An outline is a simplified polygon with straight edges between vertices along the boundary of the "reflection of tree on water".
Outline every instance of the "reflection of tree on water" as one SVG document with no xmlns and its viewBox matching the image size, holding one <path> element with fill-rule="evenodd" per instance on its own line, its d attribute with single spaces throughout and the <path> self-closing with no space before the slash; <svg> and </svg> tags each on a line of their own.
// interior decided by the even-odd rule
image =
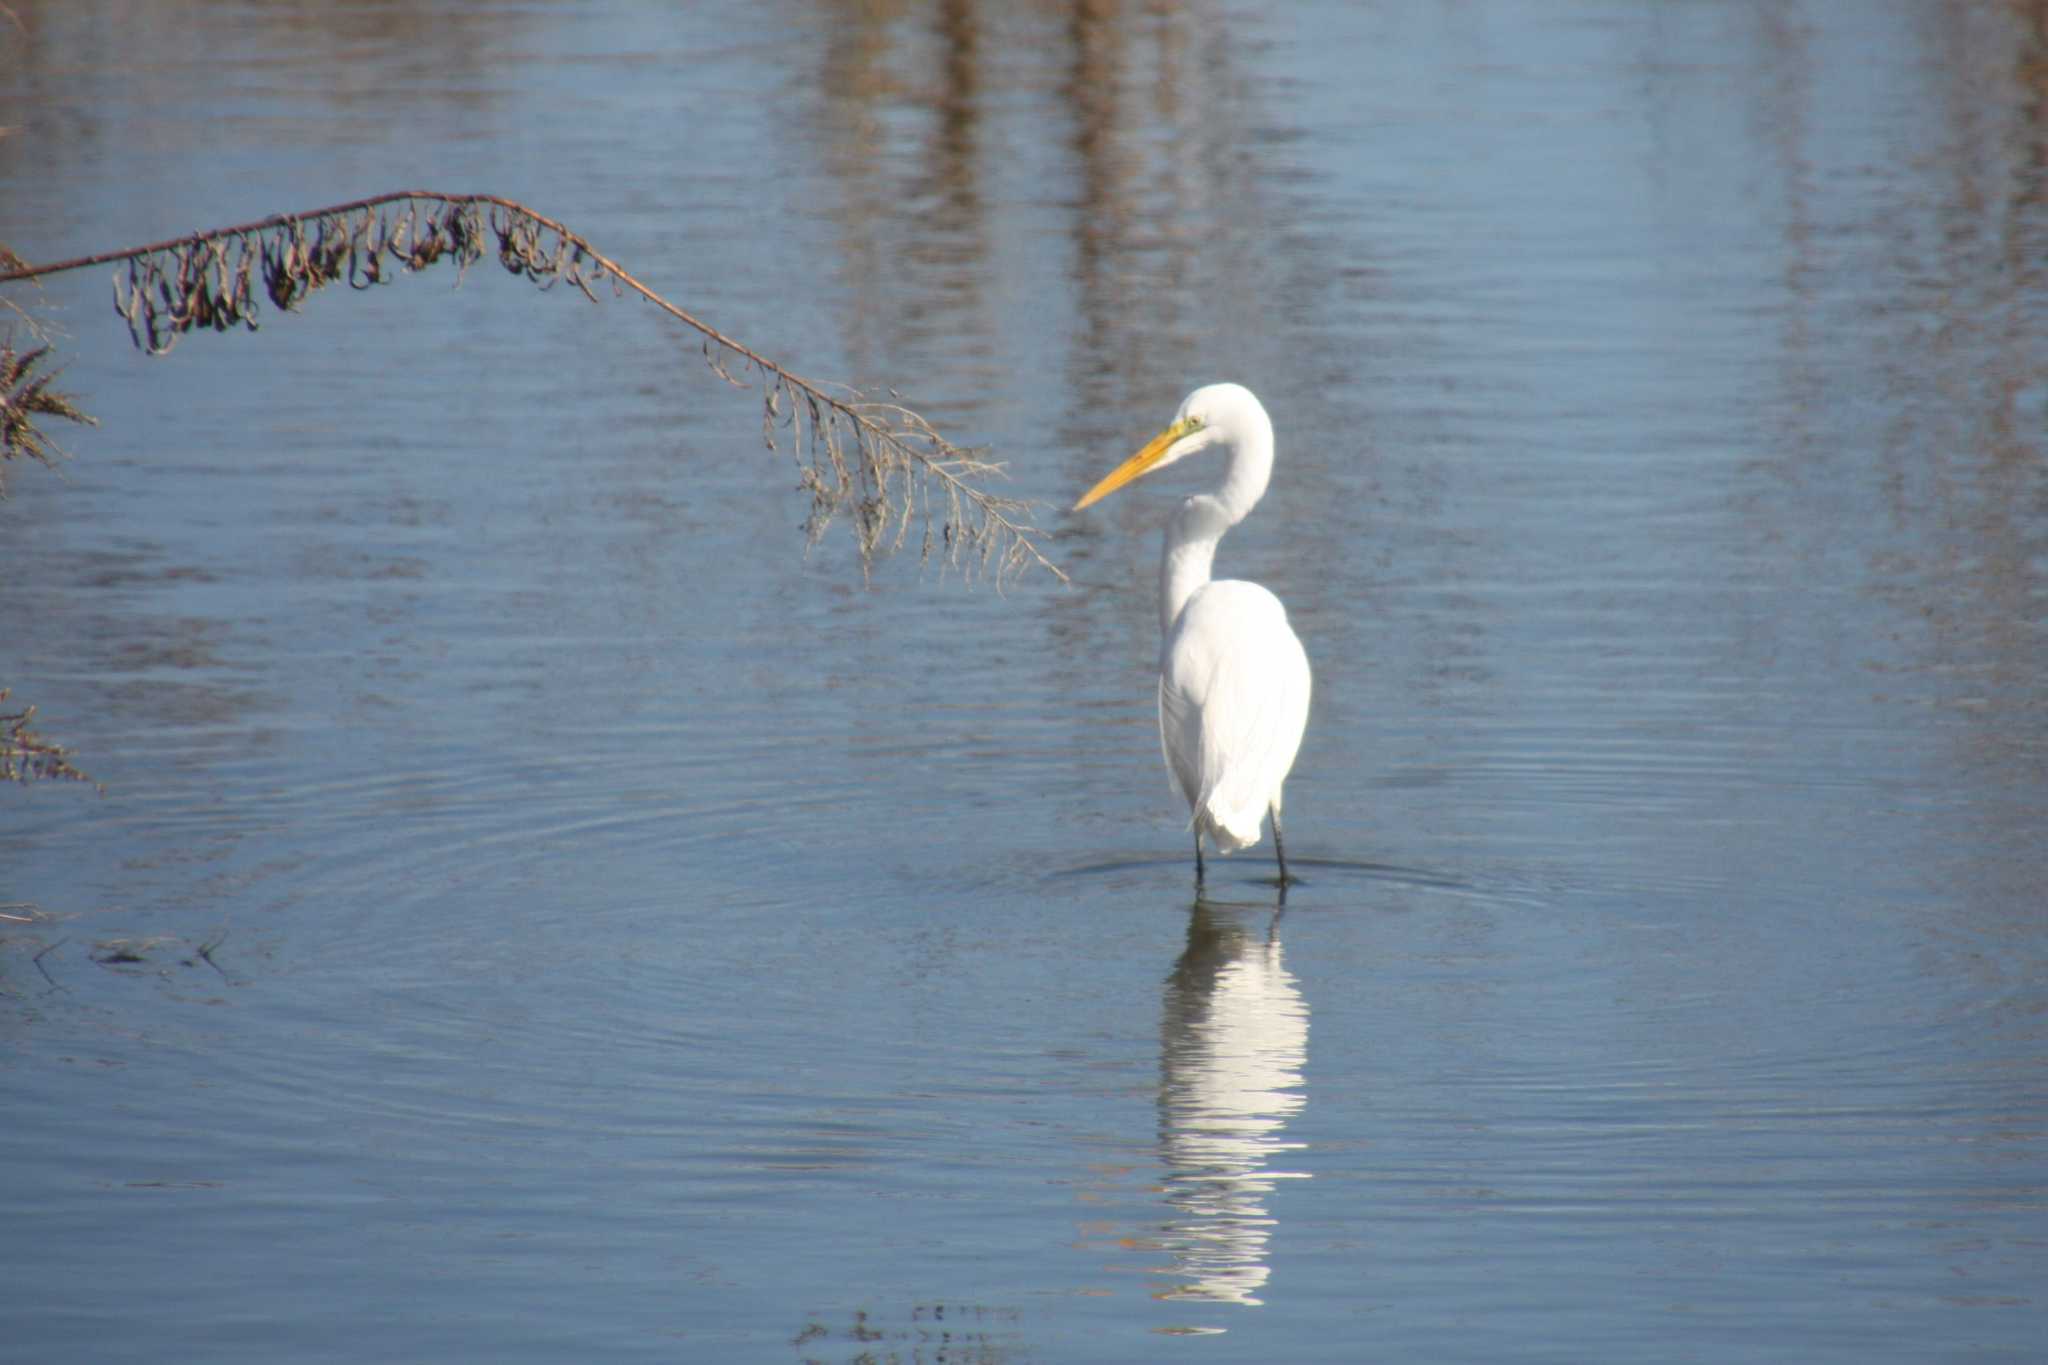
<svg viewBox="0 0 2048 1365">
<path fill-rule="evenodd" d="M 1166 984 L 1163 1018 L 1161 1136 L 1165 1196 L 1175 1215 L 1164 1227 L 1158 1245 L 1172 1256 L 1173 1285 L 1157 1297 L 1258 1305 L 1257 1294 L 1270 1276 L 1266 1249 L 1275 1222 L 1266 1204 L 1276 1179 L 1306 1178 L 1306 1173 L 1269 1168 L 1276 1155 L 1306 1145 L 1282 1140 L 1284 1124 L 1305 1105 L 1302 1071 L 1306 1060 L 1308 1011 L 1297 984 L 1283 966 L 1280 938 L 1261 923 L 1254 933 L 1231 912 L 1198 901 L 1190 917 L 1187 944 Z"/>
</svg>

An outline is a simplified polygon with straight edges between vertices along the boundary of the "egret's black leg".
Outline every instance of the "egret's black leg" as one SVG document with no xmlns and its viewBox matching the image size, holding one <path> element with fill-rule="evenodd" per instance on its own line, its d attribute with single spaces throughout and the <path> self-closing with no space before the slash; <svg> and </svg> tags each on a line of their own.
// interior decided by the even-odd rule
<svg viewBox="0 0 2048 1365">
<path fill-rule="evenodd" d="M 1198 894 L 1203 887 L 1204 881 L 1204 865 L 1200 833 L 1198 829 L 1195 836 L 1196 886 Z"/>
<path fill-rule="evenodd" d="M 1270 812 L 1272 825 L 1279 876 L 1279 884 L 1282 890 L 1293 880 L 1287 872 L 1282 832 L 1278 811 Z"/>
</svg>

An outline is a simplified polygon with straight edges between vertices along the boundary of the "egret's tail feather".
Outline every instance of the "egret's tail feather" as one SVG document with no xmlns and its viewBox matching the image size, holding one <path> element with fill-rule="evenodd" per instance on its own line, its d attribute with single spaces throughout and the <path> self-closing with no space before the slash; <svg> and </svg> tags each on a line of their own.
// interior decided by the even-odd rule
<svg viewBox="0 0 2048 1365">
<path fill-rule="evenodd" d="M 1222 816 L 1210 809 L 1204 809 L 1191 822 L 1203 834 L 1207 835 L 1221 854 L 1227 855 L 1255 845 L 1260 841 L 1262 814 L 1254 815 L 1247 821 L 1242 815 Z"/>
</svg>

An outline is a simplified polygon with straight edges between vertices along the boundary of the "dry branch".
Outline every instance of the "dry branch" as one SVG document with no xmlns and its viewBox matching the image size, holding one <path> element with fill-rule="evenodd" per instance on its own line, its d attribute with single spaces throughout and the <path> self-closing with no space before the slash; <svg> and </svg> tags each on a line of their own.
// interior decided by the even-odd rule
<svg viewBox="0 0 2048 1365">
<path fill-rule="evenodd" d="M 764 441 L 773 449 L 785 432 L 811 505 L 805 528 L 812 544 L 845 511 L 865 574 L 876 556 L 902 548 L 914 523 L 922 524 L 921 556 L 966 570 L 992 571 L 998 581 L 1034 565 L 1066 578 L 1036 547 L 1029 503 L 991 493 L 983 485 L 1003 468 L 949 442 L 918 414 L 899 404 L 802 378 L 668 301 L 568 228 L 515 202 L 493 196 L 399 191 L 298 214 L 288 214 L 162 242 L 32 267 L 0 261 L 0 285 L 109 263 L 125 266 L 114 279 L 115 303 L 139 348 L 161 355 L 194 329 L 256 328 L 262 299 L 281 309 L 298 309 L 309 294 L 339 280 L 361 290 L 446 259 L 461 273 L 492 250 L 503 267 L 545 289 L 565 280 L 594 301 L 598 286 L 634 293 L 701 336 L 700 349 L 710 369 L 735 385 L 749 387 L 748 371 L 761 387 Z M 4 454 L 37 451 L 9 426 Z"/>
</svg>

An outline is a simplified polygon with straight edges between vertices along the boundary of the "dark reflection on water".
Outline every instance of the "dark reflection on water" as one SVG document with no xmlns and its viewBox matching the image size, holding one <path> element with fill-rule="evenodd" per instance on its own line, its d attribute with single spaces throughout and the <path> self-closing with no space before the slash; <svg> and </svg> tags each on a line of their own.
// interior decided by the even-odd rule
<svg viewBox="0 0 2048 1365">
<path fill-rule="evenodd" d="M 1190 1334 L 1216 1359 L 2027 1357 L 2048 1333 L 2037 1255 L 2044 1223 L 2048 584 L 2048 8 L 2040 5 L 1304 6 L 782 2 L 743 17 L 709 6 L 14 4 L 0 18 L 0 241 L 42 259 L 414 183 L 511 193 L 569 221 L 658 287 L 806 373 L 889 386 L 1008 463 L 1012 490 L 1057 510 L 1209 378 L 1249 382 L 1277 417 L 1277 479 L 1218 567 L 1278 591 L 1317 662 L 1317 706 L 1289 796 L 1298 885 L 1275 923 L 1264 856 L 1212 863 L 1214 901 L 1185 913 L 1186 831 L 1156 756 L 1154 555 L 1174 480 L 1052 530 L 1077 589 L 970 590 L 893 565 L 863 589 L 837 540 L 802 558 L 787 453 L 760 450 L 755 411 L 634 309 L 430 274 L 145 361 L 123 352 L 99 277 L 48 285 L 70 386 L 102 417 L 62 476 L 10 470 L 0 676 L 108 787 L 0 793 L 0 1199 L 11 1347 L 26 1358 L 1153 1358 Z"/>
</svg>

